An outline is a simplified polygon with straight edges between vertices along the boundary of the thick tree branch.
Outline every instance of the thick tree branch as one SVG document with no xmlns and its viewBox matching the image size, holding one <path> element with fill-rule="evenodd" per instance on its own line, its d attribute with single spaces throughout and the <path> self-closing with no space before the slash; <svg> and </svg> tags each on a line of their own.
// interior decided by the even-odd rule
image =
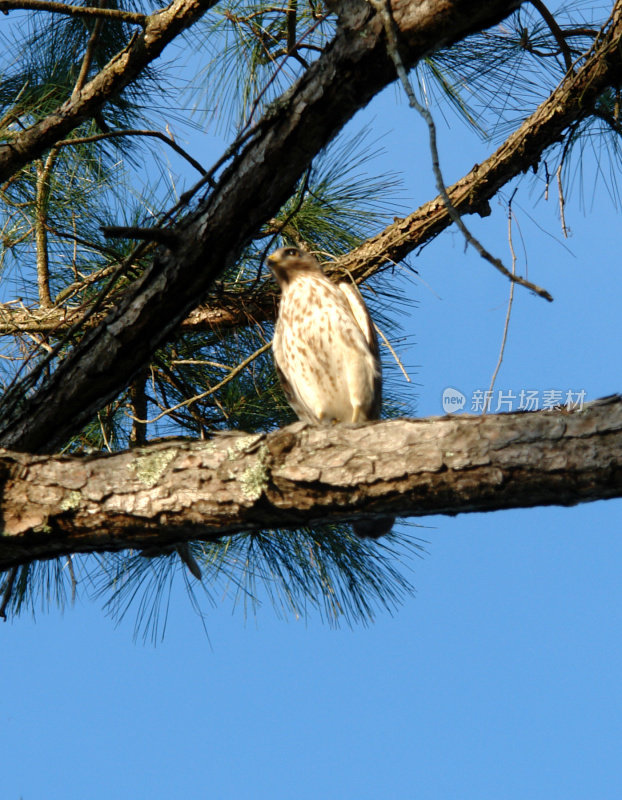
<svg viewBox="0 0 622 800">
<path fill-rule="evenodd" d="M 115 19 L 144 26 L 148 18 L 145 14 L 116 9 L 73 5 L 51 0 L 0 0 L 0 11 L 6 15 L 12 10 L 18 9 L 53 12 L 73 16 L 86 16 L 94 18 Z"/>
<path fill-rule="evenodd" d="M 269 434 L 225 434 L 206 442 L 169 441 L 115 455 L 80 458 L 37 456 L 0 452 L 3 535 L 0 539 L 0 569 L 8 569 L 23 562 L 80 552 L 96 552 L 161 547 L 185 540 L 211 540 L 243 531 L 293 527 L 386 514 L 420 516 L 548 505 L 564 505 L 622 496 L 622 397 L 614 396 L 588 405 L 581 411 L 558 410 L 523 413 L 402 420 L 318 428 L 299 423 Z"/>
<path fill-rule="evenodd" d="M 622 79 L 622 4 L 618 1 L 615 5 L 610 28 L 577 73 L 567 75 L 559 86 L 492 155 L 447 189 L 452 205 L 462 214 L 487 213 L 487 204 L 500 188 L 515 177 L 531 168 L 536 168 L 544 151 L 562 138 L 563 132 L 572 124 L 593 112 L 594 104 L 601 93 L 611 85 L 617 85 Z M 339 260 L 338 265 L 348 270 L 359 279 L 368 277 L 388 262 L 398 262 L 419 246 L 437 235 L 452 224 L 452 219 L 439 195 L 403 219 L 398 219 L 376 236 L 371 238 Z"/>
<path fill-rule="evenodd" d="M 176 0 L 166 8 L 147 17 L 144 29 L 139 35 L 134 35 L 126 47 L 110 60 L 104 68 L 77 93 L 60 106 L 56 111 L 24 131 L 17 133 L 10 142 L 0 145 L 0 183 L 4 182 L 25 165 L 40 155 L 57 141 L 63 139 L 82 122 L 100 110 L 105 103 L 134 81 L 145 67 L 160 55 L 165 46 L 215 4 L 216 0 Z"/>
<path fill-rule="evenodd" d="M 244 147 L 224 171 L 220 181 L 195 212 L 176 229 L 183 244 L 173 252 L 162 252 L 141 278 L 129 288 L 126 297 L 102 325 L 87 335 L 36 394 L 24 404 L 22 415 L 9 407 L 0 442 L 7 447 L 33 451 L 52 450 L 89 420 L 95 411 L 126 386 L 139 368 L 203 298 L 215 277 L 233 264 L 260 225 L 275 215 L 316 153 L 385 85 L 394 79 L 393 65 L 387 55 L 381 22 L 373 15 L 359 30 L 341 29 L 322 55 L 265 115 Z M 437 48 L 449 44 L 506 16 L 519 3 L 490 0 L 475 5 L 468 0 L 435 0 L 431 2 L 396 2 L 393 12 L 404 41 L 404 63 L 410 64 Z"/>
<path fill-rule="evenodd" d="M 279 295 L 276 290 L 258 293 L 242 292 L 220 292 L 205 303 L 192 310 L 179 326 L 179 331 L 210 331 L 215 329 L 232 328 L 275 319 L 279 300 Z M 11 304 L 0 304 L 0 335 L 31 334 L 43 334 L 61 336 L 76 324 L 85 313 L 85 309 L 81 307 L 24 308 Z M 84 325 L 88 330 L 101 323 L 108 311 L 103 311 L 90 317 Z"/>
<path fill-rule="evenodd" d="M 487 159 L 446 190 L 453 204 L 463 214 L 486 213 L 487 203 L 502 186 L 538 162 L 545 150 L 561 138 L 562 132 L 586 114 L 595 113 L 590 104 L 584 104 L 585 90 L 589 86 L 591 101 L 621 76 L 622 58 L 618 47 L 621 34 L 619 20 L 608 36 L 596 48 L 593 55 L 581 68 L 576 76 L 570 74 L 505 143 Z M 326 267 L 327 272 L 341 275 L 345 269 L 358 280 L 366 280 L 389 263 L 397 262 L 451 225 L 452 220 L 441 198 L 436 197 L 405 218 L 397 220 L 375 236 Z M 271 293 L 263 297 L 256 294 L 242 292 L 224 300 L 212 298 L 204 305 L 191 312 L 181 325 L 183 330 L 200 330 L 235 327 L 275 318 L 278 296 Z M 0 335 L 18 332 L 62 334 L 75 321 L 75 315 L 59 308 L 49 312 L 29 311 L 5 305 L 0 307 Z M 609 62 L 609 70 L 600 69 L 601 58 Z M 102 321 L 100 315 L 89 324 Z"/>
</svg>

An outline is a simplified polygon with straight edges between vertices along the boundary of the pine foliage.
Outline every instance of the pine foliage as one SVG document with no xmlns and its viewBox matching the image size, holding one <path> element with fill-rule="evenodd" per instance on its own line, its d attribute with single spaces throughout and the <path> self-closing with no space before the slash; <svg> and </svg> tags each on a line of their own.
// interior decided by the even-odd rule
<svg viewBox="0 0 622 800">
<path fill-rule="evenodd" d="M 83 311 L 84 322 L 60 333 L 17 332 L 4 336 L 0 375 L 5 394 L 0 414 L 14 414 L 22 397 L 87 333 L 89 314 L 105 312 L 142 273 L 156 245 L 103 235 L 103 227 L 113 225 L 149 227 L 196 182 L 201 136 L 242 136 L 314 61 L 335 35 L 336 19 L 322 2 L 229 2 L 217 5 L 182 38 L 176 54 L 148 69 L 121 94 L 110 98 L 102 112 L 83 121 L 74 131 L 0 187 L 2 302 L 34 311 L 49 308 Z M 342 524 L 315 530 L 263 531 L 190 546 L 204 574 L 200 589 L 174 552 L 145 557 L 137 553 L 79 557 L 23 566 L 4 580 L 8 614 L 50 605 L 62 607 L 77 588 L 100 598 L 116 619 L 135 609 L 138 634 L 157 637 L 164 631 L 173 582 L 181 578 L 200 614 L 226 590 L 236 606 L 252 609 L 269 599 L 278 613 L 302 616 L 314 611 L 330 622 L 368 623 L 379 609 L 392 610 L 411 589 L 404 566 L 420 546 L 415 538 L 396 532 L 384 542 L 361 542 Z M 153 355 L 133 383 L 63 446 L 66 453 L 114 452 L 165 436 L 207 438 L 218 430 L 270 430 L 294 419 L 277 381 L 269 348 L 272 323 L 259 322 L 228 329 L 181 330 Z M 452 114 L 491 142 L 508 135 L 562 79 L 569 63 L 583 59 L 605 18 L 588 3 L 556 9 L 554 28 L 535 5 L 525 5 L 503 24 L 428 57 L 415 71 L 421 97 L 431 110 Z M 268 221 L 207 299 L 274 292 L 275 285 L 265 266 L 266 254 L 283 245 L 303 246 L 327 262 L 352 250 L 391 221 L 400 206 L 399 175 L 374 173 L 374 157 L 380 147 L 368 129 L 340 137 L 317 157 L 276 217 Z M 134 27 L 127 22 L 37 11 L 13 17 L 0 42 L 0 143 L 10 143 L 17 132 L 48 116 L 127 44 Z M 576 123 L 548 155 L 569 174 L 576 169 L 582 148 L 595 147 L 614 199 L 619 199 L 615 178 L 620 162 L 619 90 L 609 89 L 599 99 L 595 114 Z M 400 296 L 397 274 L 376 274 L 363 291 L 382 332 L 396 344 L 403 340 L 393 311 Z M 382 347 L 387 377 L 385 414 L 404 415 L 413 412 L 391 353 Z M 152 9 L 132 3 L 123 8 L 149 13 Z"/>
</svg>

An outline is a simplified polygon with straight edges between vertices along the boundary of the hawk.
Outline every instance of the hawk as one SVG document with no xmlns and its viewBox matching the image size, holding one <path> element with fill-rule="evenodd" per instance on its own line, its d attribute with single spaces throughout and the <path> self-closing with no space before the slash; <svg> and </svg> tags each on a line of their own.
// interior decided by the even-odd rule
<svg viewBox="0 0 622 800">
<path fill-rule="evenodd" d="M 326 276 L 313 256 L 296 248 L 280 248 L 267 258 L 267 262 L 278 282 L 282 293 L 273 342 L 273 351 L 276 369 L 286 397 L 299 419 L 314 424 L 329 424 L 333 422 L 362 422 L 379 418 L 382 398 L 382 382 L 377 340 L 373 324 L 361 295 L 352 282 L 335 283 Z M 354 531 L 360 536 L 376 538 L 389 532 L 394 522 L 393 517 L 374 520 L 361 520 L 353 524 Z"/>
</svg>

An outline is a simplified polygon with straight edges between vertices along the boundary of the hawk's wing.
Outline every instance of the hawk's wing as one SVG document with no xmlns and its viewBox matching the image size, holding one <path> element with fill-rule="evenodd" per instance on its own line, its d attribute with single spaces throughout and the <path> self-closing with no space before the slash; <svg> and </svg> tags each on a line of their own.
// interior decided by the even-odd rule
<svg viewBox="0 0 622 800">
<path fill-rule="evenodd" d="M 354 318 L 362 332 L 373 355 L 378 358 L 379 353 L 376 333 L 370 316 L 361 294 L 357 287 L 354 283 L 345 281 L 336 284 L 345 297 Z"/>
<path fill-rule="evenodd" d="M 341 281 L 337 286 L 345 298 L 349 308 L 368 345 L 370 351 L 376 363 L 377 370 L 374 380 L 374 398 L 369 419 L 379 419 L 382 402 L 382 382 L 378 342 L 374 326 L 362 296 L 356 284 L 351 281 Z"/>
<path fill-rule="evenodd" d="M 299 402 L 295 391 L 275 358 L 275 367 L 279 380 L 287 401 L 294 411 L 298 419 L 316 424 L 319 422 L 304 405 Z"/>
</svg>

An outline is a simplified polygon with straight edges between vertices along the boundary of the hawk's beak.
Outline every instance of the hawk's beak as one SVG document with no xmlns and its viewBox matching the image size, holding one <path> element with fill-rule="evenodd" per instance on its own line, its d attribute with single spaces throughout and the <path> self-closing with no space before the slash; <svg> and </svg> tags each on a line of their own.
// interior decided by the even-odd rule
<svg viewBox="0 0 622 800">
<path fill-rule="evenodd" d="M 267 257 L 266 262 L 268 266 L 271 270 L 277 282 L 281 288 L 288 282 L 288 273 L 287 269 L 283 268 L 282 263 L 283 259 L 279 255 L 277 251 Z"/>
</svg>

